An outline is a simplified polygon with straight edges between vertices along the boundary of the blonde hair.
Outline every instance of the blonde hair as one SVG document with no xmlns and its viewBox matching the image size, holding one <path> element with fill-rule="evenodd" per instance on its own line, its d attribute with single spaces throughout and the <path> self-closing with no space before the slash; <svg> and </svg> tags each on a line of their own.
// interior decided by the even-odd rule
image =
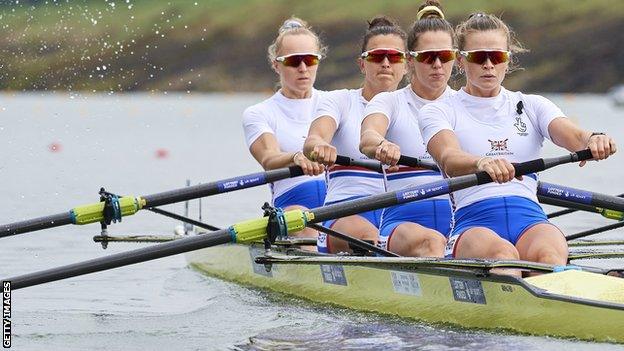
<svg viewBox="0 0 624 351">
<path fill-rule="evenodd" d="M 316 41 L 318 49 L 320 55 L 324 57 L 327 51 L 327 47 L 322 42 L 318 34 L 314 32 L 307 22 L 299 18 L 293 16 L 286 20 L 278 30 L 278 34 L 274 41 L 269 46 L 267 50 L 269 64 L 272 64 L 274 60 L 278 57 L 278 52 L 280 51 L 284 37 L 288 35 L 299 35 L 303 34 L 312 36 Z"/>
<path fill-rule="evenodd" d="M 456 33 L 458 41 L 458 46 L 459 50 L 464 50 L 466 45 L 466 39 L 469 34 L 477 32 L 495 30 L 499 30 L 506 36 L 507 46 L 507 50 L 511 51 L 513 54 L 526 52 L 528 51 L 519 41 L 511 28 L 497 16 L 480 12 L 469 15 L 468 19 L 456 26 Z M 519 69 L 519 66 L 515 55 L 512 55 L 509 65 L 509 72 Z"/>
</svg>

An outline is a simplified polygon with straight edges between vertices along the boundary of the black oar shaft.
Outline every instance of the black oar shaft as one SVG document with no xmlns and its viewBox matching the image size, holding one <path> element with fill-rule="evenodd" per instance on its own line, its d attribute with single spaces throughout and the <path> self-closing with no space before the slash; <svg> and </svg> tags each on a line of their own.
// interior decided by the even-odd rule
<svg viewBox="0 0 624 351">
<path fill-rule="evenodd" d="M 244 189 L 261 185 L 284 179 L 303 175 L 302 169 L 296 166 L 256 173 L 239 177 L 229 178 L 224 180 L 182 188 L 165 192 L 144 196 L 142 198 L 145 202 L 144 207 L 155 207 L 228 192 Z M 3 225 L 0 225 L 0 238 L 29 232 L 71 224 L 74 224 L 74 218 L 72 218 L 72 211 Z"/>
<path fill-rule="evenodd" d="M 590 205 L 581 204 L 574 202 L 561 200 L 557 198 L 552 198 L 540 195 L 538 195 L 538 199 L 540 203 L 561 207 L 567 207 L 567 209 L 555 212 L 548 214 L 547 218 L 552 218 L 567 214 L 573 212 L 580 210 L 589 212 L 600 213 L 600 209 Z"/>
<path fill-rule="evenodd" d="M 168 217 L 179 220 L 186 223 L 194 225 L 198 227 L 206 229 L 212 231 L 220 230 L 221 228 L 216 227 L 187 217 L 183 216 L 164 210 L 157 208 L 148 208 L 149 211 Z"/>
<path fill-rule="evenodd" d="M 320 225 L 312 223 L 309 223 L 307 226 L 322 232 L 345 241 L 356 246 L 356 247 L 376 253 L 381 255 L 385 257 L 400 257 L 398 254 L 382 249 L 374 245 L 361 240 L 339 232 L 329 228 L 324 227 Z"/>
<path fill-rule="evenodd" d="M 542 197 L 564 201 L 573 202 L 578 204 L 592 206 L 617 211 L 624 211 L 624 199 L 619 197 L 582 190 L 555 184 L 543 182 L 538 182 L 537 194 Z"/>
<path fill-rule="evenodd" d="M 615 223 L 612 223 L 612 224 L 589 230 L 566 236 L 566 240 L 571 240 L 580 238 L 585 237 L 599 233 L 624 227 L 624 222 L 619 222 Z"/>
<path fill-rule="evenodd" d="M 237 190 L 244 189 L 261 185 L 284 179 L 303 175 L 301 168 L 297 166 L 261 172 L 241 177 L 236 177 L 210 183 L 196 185 L 160 193 L 142 196 L 146 203 L 145 207 L 155 207 L 194 199 Z"/>
<path fill-rule="evenodd" d="M 337 155 L 336 162 L 334 162 L 338 165 L 345 166 L 355 166 L 365 168 L 379 173 L 383 172 L 382 164 L 378 161 L 374 160 L 358 160 L 347 157 L 348 156 Z"/>
<path fill-rule="evenodd" d="M 12 223 L 4 225 L 0 225 L 0 238 L 44 229 L 52 228 L 65 225 L 72 224 L 72 217 L 70 211 L 62 213 Z"/>
<path fill-rule="evenodd" d="M 398 164 L 410 167 L 419 168 L 423 168 L 435 171 L 440 171 L 438 166 L 435 163 L 431 162 L 424 161 L 417 158 L 404 155 L 401 155 L 399 159 Z"/>
<path fill-rule="evenodd" d="M 379 161 L 373 160 L 357 160 L 344 156 L 338 155 L 336 160 L 336 164 L 344 166 L 357 166 L 381 173 L 383 172 L 383 165 Z M 439 171 L 438 167 L 435 163 L 431 162 L 424 161 L 417 158 L 403 155 L 401 155 L 399 159 L 398 164 L 400 165 L 417 168 L 421 168 Z"/>
<path fill-rule="evenodd" d="M 12 289 L 19 289 L 31 286 L 96 272 L 120 267 L 191 251 L 222 244 L 232 242 L 232 237 L 228 229 L 215 232 L 208 235 L 199 235 L 186 238 L 130 251 L 107 256 L 87 261 L 24 275 L 3 279 L 11 281 L 11 285 Z"/>
</svg>

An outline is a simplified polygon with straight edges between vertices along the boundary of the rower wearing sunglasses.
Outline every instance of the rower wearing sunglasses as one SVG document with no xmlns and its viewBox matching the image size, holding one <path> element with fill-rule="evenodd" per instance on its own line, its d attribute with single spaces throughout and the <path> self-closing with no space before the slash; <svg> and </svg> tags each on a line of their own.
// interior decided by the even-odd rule
<svg viewBox="0 0 624 351">
<path fill-rule="evenodd" d="M 570 121 L 557 106 L 544 97 L 506 90 L 501 84 L 512 65 L 513 53 L 523 50 L 507 25 L 497 17 L 477 12 L 456 28 L 460 53 L 458 64 L 465 73 L 466 85 L 452 97 L 444 101 L 426 105 L 419 116 L 421 129 L 429 151 L 447 176 L 455 176 L 484 171 L 496 182 L 454 192 L 452 196 L 454 208 L 454 227 L 445 252 L 449 257 L 469 258 L 518 259 L 558 265 L 567 265 L 568 247 L 561 230 L 549 222 L 536 197 L 537 175 L 533 173 L 516 180 L 512 162 L 522 162 L 540 157 L 543 142 L 545 138 L 570 151 L 575 151 L 590 148 L 595 159 L 605 159 L 616 151 L 616 144 L 605 134 L 582 130 Z M 500 272 L 518 276 L 519 272 Z"/>
<path fill-rule="evenodd" d="M 366 107 L 362 124 L 360 147 L 361 152 L 390 166 L 386 173 L 386 184 L 389 191 L 396 191 L 400 189 L 443 179 L 439 172 L 417 168 L 396 166 L 401 154 L 422 159 L 432 159 L 427 153 L 418 126 L 417 117 L 421 108 L 425 105 L 437 100 L 446 98 L 455 92 L 447 84 L 451 74 L 455 57 L 453 28 L 445 19 L 439 3 L 435 1 L 427 1 L 420 8 L 415 21 L 408 36 L 410 84 L 402 89 L 392 92 L 378 94 Z M 405 256 L 416 256 L 439 257 L 443 255 L 447 235 L 450 229 L 451 212 L 448 196 L 441 197 L 386 208 L 383 212 L 380 234 L 380 247 Z"/>
<path fill-rule="evenodd" d="M 301 167 L 305 175 L 275 182 L 271 184 L 273 206 L 289 210 L 298 208 L 307 209 L 322 206 L 324 202 L 326 187 L 323 175 L 324 166 L 308 159 L 301 152 L 321 92 L 313 88 L 319 62 L 326 51 L 317 34 L 312 31 L 304 21 L 294 17 L 284 22 L 275 41 L 268 47 L 268 59 L 273 70 L 279 75 L 280 89 L 268 99 L 246 109 L 243 116 L 243 125 L 247 144 L 252 155 L 265 170 L 276 169 L 296 165 Z M 318 233 L 311 229 L 304 229 L 299 236 L 316 238 Z"/>
<path fill-rule="evenodd" d="M 325 205 L 385 192 L 382 174 L 358 166 L 342 166 L 334 165 L 337 154 L 347 156 L 353 159 L 369 159 L 358 150 L 361 120 L 366 105 L 376 94 L 386 91 L 394 91 L 406 73 L 406 34 L 394 21 L 381 15 L 371 20 L 362 41 L 362 52 L 358 60 L 359 67 L 364 76 L 363 88 L 337 90 L 325 94 L 320 101 L 304 147 L 305 154 L 318 162 L 328 166 L 328 190 Z M 325 222 L 324 225 L 357 238 L 377 243 L 378 238 L 378 230 L 381 218 L 381 209 Z M 320 233 L 317 246 L 320 252 L 351 252 L 346 242 Z"/>
</svg>

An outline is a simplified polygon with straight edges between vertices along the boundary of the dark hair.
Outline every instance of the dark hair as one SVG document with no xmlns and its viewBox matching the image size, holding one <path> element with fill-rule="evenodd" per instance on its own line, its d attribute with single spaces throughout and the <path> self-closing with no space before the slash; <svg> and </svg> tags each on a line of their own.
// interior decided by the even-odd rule
<svg viewBox="0 0 624 351">
<path fill-rule="evenodd" d="M 405 44 L 407 37 L 406 33 L 400 27 L 396 21 L 391 18 L 386 16 L 381 15 L 375 17 L 368 22 L 368 28 L 365 34 L 362 39 L 362 47 L 361 51 L 365 53 L 369 40 L 373 37 L 380 35 L 396 35 L 400 37 Z"/>
<path fill-rule="evenodd" d="M 414 50 L 418 43 L 420 36 L 426 32 L 433 31 L 440 31 L 447 32 L 451 38 L 454 45 L 455 41 L 455 37 L 453 29 L 450 23 L 444 19 L 444 15 L 440 3 L 436 0 L 427 0 L 419 7 L 419 11 L 416 20 L 413 24 L 409 32 L 407 42 L 409 50 Z"/>
<path fill-rule="evenodd" d="M 517 39 L 513 30 L 499 18 L 494 15 L 479 12 L 469 15 L 468 19 L 459 24 L 456 29 L 459 50 L 464 50 L 465 48 L 467 35 L 476 32 L 494 30 L 500 30 L 506 36 L 507 44 L 507 49 L 513 53 L 519 53 L 528 51 Z M 509 67 L 510 71 L 517 69 L 518 67 L 517 61 L 513 55 Z"/>
</svg>

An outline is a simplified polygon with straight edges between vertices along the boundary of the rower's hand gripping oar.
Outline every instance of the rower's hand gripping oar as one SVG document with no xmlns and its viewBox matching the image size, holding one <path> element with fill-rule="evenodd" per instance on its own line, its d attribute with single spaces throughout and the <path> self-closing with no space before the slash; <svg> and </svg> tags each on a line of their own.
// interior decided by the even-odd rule
<svg viewBox="0 0 624 351">
<path fill-rule="evenodd" d="M 17 289 L 90 273 L 106 270 L 204 248 L 229 243 L 241 243 L 245 244 L 264 240 L 267 235 L 268 216 L 239 223 L 228 228 L 216 231 L 209 235 L 199 235 L 168 242 L 75 264 L 5 279 L 12 281 L 12 288 Z M 441 180 L 423 185 L 335 204 L 306 211 L 296 210 L 284 212 L 279 221 L 287 232 L 301 231 L 308 222 L 315 223 L 390 206 L 429 198 L 493 181 L 486 172 L 479 173 Z M 590 150 L 584 150 L 564 156 L 534 160 L 514 165 L 517 176 L 542 171 L 558 165 L 592 159 Z"/>
<path fill-rule="evenodd" d="M 142 209 L 155 207 L 189 200 L 258 186 L 284 179 L 303 175 L 302 169 L 298 166 L 291 167 L 255 173 L 208 183 L 196 185 L 140 197 L 125 196 L 117 199 L 121 217 L 132 215 Z M 0 225 L 0 238 L 50 228 L 71 224 L 78 225 L 100 222 L 104 221 L 104 201 L 92 204 L 76 207 L 69 211 L 48 216 Z"/>
</svg>

